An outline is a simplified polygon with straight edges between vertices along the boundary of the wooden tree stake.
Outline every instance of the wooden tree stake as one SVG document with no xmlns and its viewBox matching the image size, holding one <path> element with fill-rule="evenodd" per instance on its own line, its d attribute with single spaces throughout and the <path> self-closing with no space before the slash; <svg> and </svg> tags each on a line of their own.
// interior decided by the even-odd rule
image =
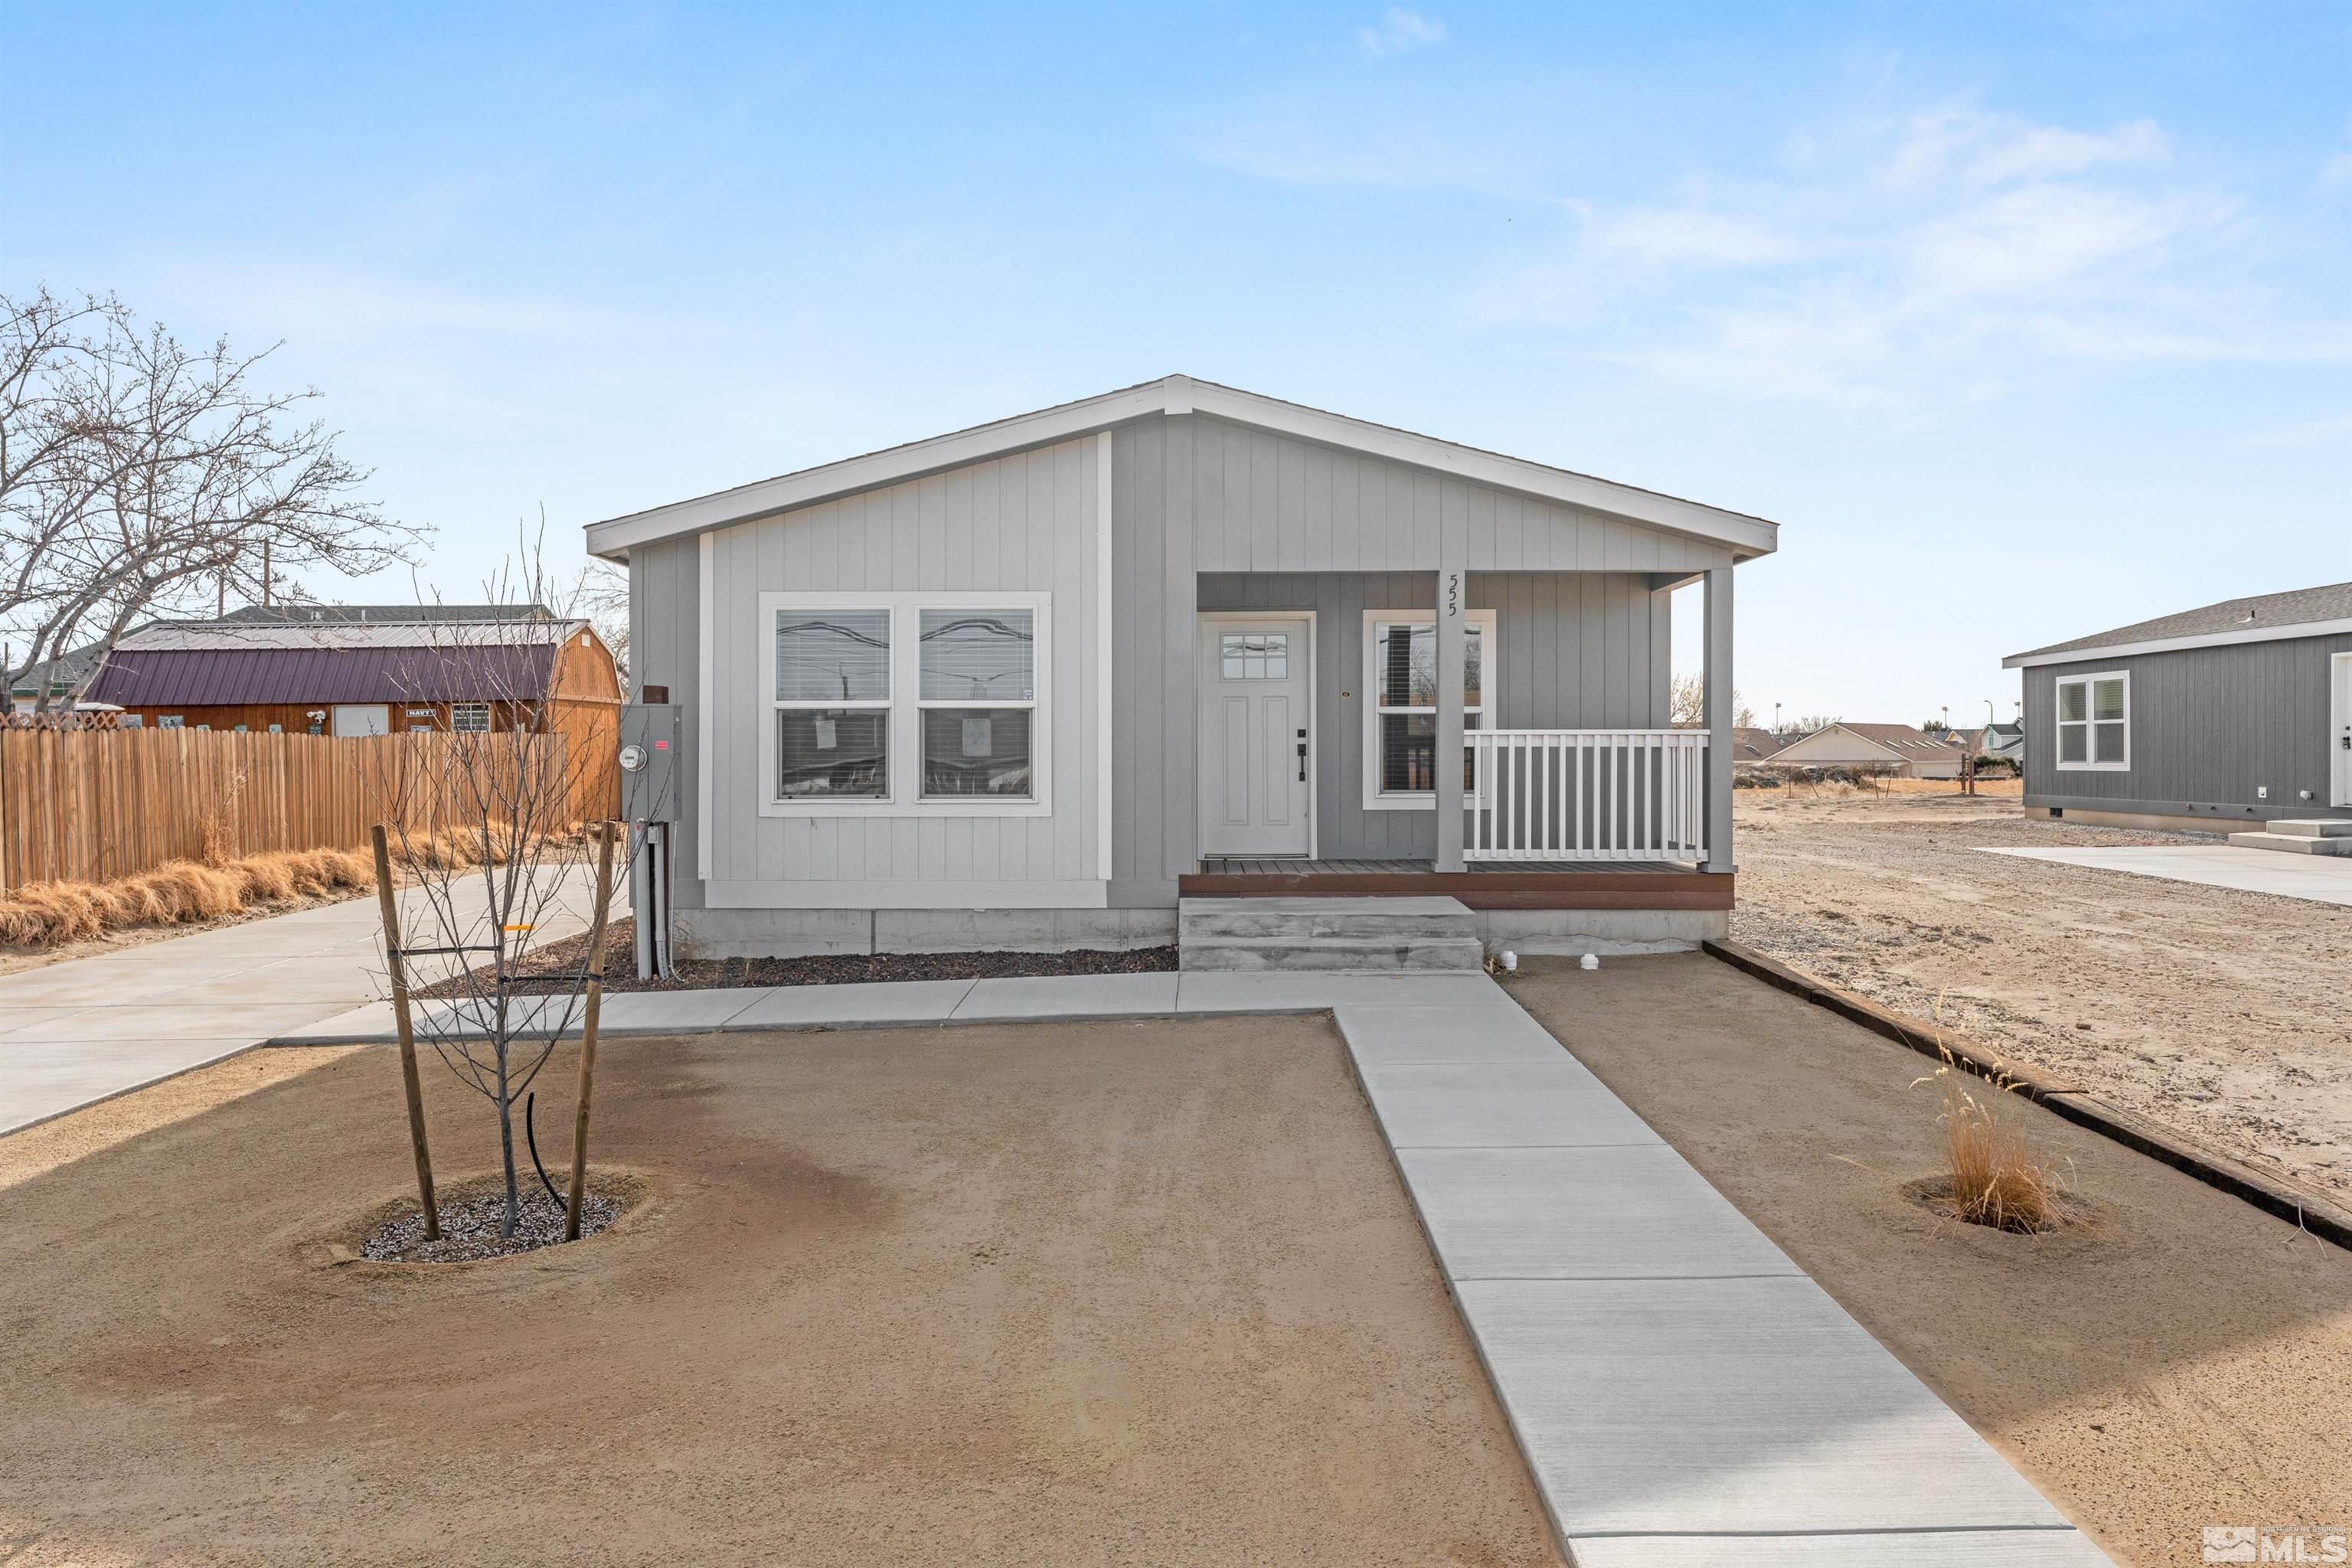
<svg viewBox="0 0 2352 1568">
<path fill-rule="evenodd" d="M 615 839 L 624 829 L 618 823 L 604 822 L 594 828 L 599 846 L 594 908 L 587 975 L 576 1102 L 574 1145 L 566 1208 L 565 1240 L 574 1241 L 580 1238 L 584 1198 L 588 1137 L 604 973 L 606 957 L 609 908 L 613 886 L 612 870 Z"/>
<path fill-rule="evenodd" d="M 425 1240 L 437 1240 L 441 1235 L 427 1141 L 397 908 L 386 829 L 381 823 L 371 829 L 381 914 L 385 934 L 386 958 L 418 1187 L 424 1213 Z"/>
</svg>

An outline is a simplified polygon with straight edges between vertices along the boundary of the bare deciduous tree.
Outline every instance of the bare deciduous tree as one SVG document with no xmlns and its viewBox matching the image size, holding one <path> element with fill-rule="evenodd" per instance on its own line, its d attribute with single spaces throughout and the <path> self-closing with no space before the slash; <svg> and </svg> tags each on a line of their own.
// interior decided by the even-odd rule
<svg viewBox="0 0 2352 1568">
<path fill-rule="evenodd" d="M 141 618 L 198 610 L 226 593 L 252 601 L 274 597 L 277 574 L 320 567 L 356 576 L 409 558 L 421 531 L 398 523 L 354 493 L 370 476 L 337 451 L 337 434 L 304 413 L 318 393 L 265 391 L 255 374 L 271 351 L 239 355 L 225 339 L 192 351 L 160 326 L 142 327 L 114 298 L 62 302 L 43 289 L 23 300 L 0 295 L 0 622 L 16 656 L 0 672 L 11 685 L 27 669 L 89 641 L 106 647 Z"/>
<path fill-rule="evenodd" d="M 1669 709 L 1671 728 L 1701 729 L 1706 726 L 1705 683 L 1702 675 L 1675 675 L 1670 680 Z M 1736 689 L 1732 696 L 1734 726 L 1743 728 L 1757 728 L 1757 716 Z"/>
</svg>

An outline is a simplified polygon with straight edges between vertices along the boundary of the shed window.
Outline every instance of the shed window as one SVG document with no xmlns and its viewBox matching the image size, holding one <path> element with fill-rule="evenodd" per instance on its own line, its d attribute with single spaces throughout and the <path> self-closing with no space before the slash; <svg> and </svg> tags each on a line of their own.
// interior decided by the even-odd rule
<svg viewBox="0 0 2352 1568">
<path fill-rule="evenodd" d="M 487 733 L 491 729 L 489 705 L 486 702 L 460 702 L 452 704 L 450 710 L 450 727 L 453 732 L 465 733 Z"/>
<path fill-rule="evenodd" d="M 1367 721 L 1365 803 L 1368 807 L 1421 805 L 1433 803 L 1436 759 L 1436 629 L 1433 620 L 1414 620 L 1389 613 L 1367 613 L 1365 689 Z M 1488 649 L 1494 646 L 1495 612 L 1488 609 L 1465 612 L 1464 691 L 1465 730 L 1481 729 L 1491 702 Z M 1476 797 L 1474 764 L 1466 754 L 1464 763 L 1465 797 Z"/>
<path fill-rule="evenodd" d="M 2124 771 L 2130 767 L 2129 674 L 2126 671 L 2060 679 L 2055 686 L 2057 768 L 2071 771 L 2097 770 Z"/>
<path fill-rule="evenodd" d="M 159 728 L 171 729 L 184 728 L 184 715 L 163 715 L 158 717 L 157 723 Z"/>
</svg>

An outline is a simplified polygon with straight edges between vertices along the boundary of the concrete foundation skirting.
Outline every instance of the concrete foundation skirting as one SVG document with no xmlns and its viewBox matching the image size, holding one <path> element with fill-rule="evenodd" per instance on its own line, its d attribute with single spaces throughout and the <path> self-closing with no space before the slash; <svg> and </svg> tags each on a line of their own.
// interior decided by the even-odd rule
<svg viewBox="0 0 2352 1568">
<path fill-rule="evenodd" d="M 1480 937 L 1490 952 L 1507 950 L 1527 954 L 1641 954 L 1696 950 L 1704 942 L 1728 937 L 1728 910 L 1482 910 L 1473 911 Z"/>
<path fill-rule="evenodd" d="M 1977 1042 L 1834 986 L 1740 943 L 1710 940 L 1704 951 L 1759 979 L 1837 1014 L 1908 1048 L 2007 1086 L 2069 1121 L 2144 1153 L 2342 1247 L 2352 1250 L 2352 1213 L 2322 1195 L 2192 1142 L 2168 1128 L 2087 1093 L 2068 1079 L 2008 1059 Z"/>
<path fill-rule="evenodd" d="M 992 951 L 1050 952 L 1092 949 L 1121 951 L 1172 944 L 1176 939 L 1177 911 L 1170 909 L 1046 909 L 1039 910 L 681 909 L 675 911 L 674 941 L 679 956 L 693 959 L 785 958 L 819 955 Z"/>
</svg>

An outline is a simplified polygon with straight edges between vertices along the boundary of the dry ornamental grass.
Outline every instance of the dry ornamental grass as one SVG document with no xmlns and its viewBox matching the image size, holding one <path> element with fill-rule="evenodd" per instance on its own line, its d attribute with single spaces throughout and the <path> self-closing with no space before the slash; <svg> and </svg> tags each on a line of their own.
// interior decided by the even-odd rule
<svg viewBox="0 0 2352 1568">
<path fill-rule="evenodd" d="M 373 888 L 375 877 L 367 854 L 351 850 L 316 848 L 169 862 L 136 875 L 103 883 L 64 881 L 32 883 L 0 898 L 0 946 L 47 948 L 137 927 L 183 925 L 226 919 L 268 907 Z M 396 838 L 395 860 L 405 869 L 443 868 L 479 865 L 498 854 L 478 831 L 456 831 Z"/>
</svg>

